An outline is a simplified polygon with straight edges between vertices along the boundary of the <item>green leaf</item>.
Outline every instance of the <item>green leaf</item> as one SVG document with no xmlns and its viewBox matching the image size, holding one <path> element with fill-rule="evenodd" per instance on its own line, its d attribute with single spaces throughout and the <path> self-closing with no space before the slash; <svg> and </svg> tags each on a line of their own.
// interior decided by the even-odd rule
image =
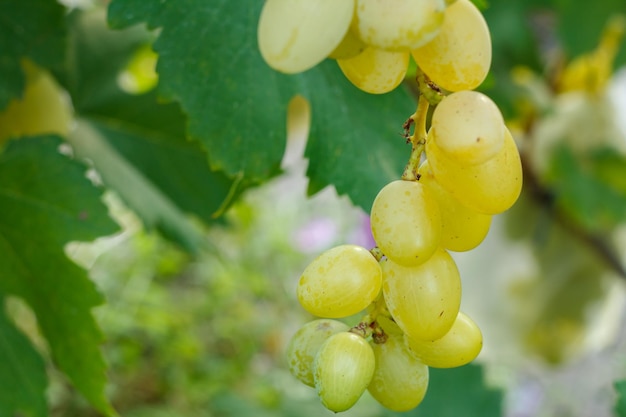
<svg viewBox="0 0 626 417">
<path fill-rule="evenodd" d="M 312 110 L 312 122 L 310 135 L 305 154 L 309 161 L 307 173 L 310 180 L 309 193 L 315 192 L 332 183 L 339 194 L 347 194 L 355 204 L 369 212 L 373 201 L 379 190 L 392 179 L 399 179 L 411 151 L 402 134 L 402 124 L 415 111 L 415 103 L 402 88 L 383 95 L 373 95 L 362 92 L 345 79 L 335 62 L 328 60 L 313 70 L 303 74 L 301 92 L 310 99 Z"/>
<path fill-rule="evenodd" d="M 6 107 L 11 99 L 21 96 L 25 86 L 25 76 L 20 64 L 21 58 L 30 58 L 41 66 L 50 69 L 58 68 L 64 63 L 66 38 L 64 15 L 65 8 L 55 1 L 45 0 L 0 0 L 0 110 Z"/>
<path fill-rule="evenodd" d="M 502 403 L 503 395 L 501 391 L 485 386 L 482 366 L 470 364 L 458 368 L 446 369 L 430 368 L 429 386 L 428 391 L 423 401 L 415 410 L 405 413 L 393 413 L 388 415 L 398 416 L 402 415 L 420 417 L 434 416 L 439 417 L 500 417 L 502 412 Z"/>
<path fill-rule="evenodd" d="M 617 417 L 626 417 L 626 380 L 622 380 L 614 383 L 614 387 L 617 393 L 617 399 L 614 407 L 614 411 Z"/>
<path fill-rule="evenodd" d="M 0 356 L 2 360 L 0 364 L 0 417 L 11 417 L 20 415 L 26 417 L 44 417 L 48 416 L 45 395 L 47 383 L 45 363 L 42 358 L 29 341 L 9 320 L 4 313 L 4 297 L 0 293 Z"/>
<path fill-rule="evenodd" d="M 71 33 L 74 40 L 72 53 L 77 59 L 59 77 L 70 91 L 79 119 L 79 127 L 68 139 L 79 155 L 92 161 L 107 186 L 115 190 L 140 217 L 148 228 L 155 227 L 190 251 L 197 251 L 204 239 L 197 228 L 190 223 L 185 214 L 193 213 L 206 222 L 211 222 L 225 203 L 240 191 L 236 182 L 210 169 L 207 154 L 199 143 L 186 140 L 186 120 L 176 103 L 161 103 L 154 91 L 138 95 L 128 94 L 120 89 L 117 78 L 135 52 L 150 41 L 148 34 L 138 28 L 114 32 L 106 29 L 104 13 L 99 12 L 72 15 Z"/>
<path fill-rule="evenodd" d="M 576 156 L 569 147 L 561 146 L 554 151 L 547 179 L 555 195 L 557 206 L 575 221 L 586 229 L 595 232 L 611 230 L 615 225 L 626 220 L 626 185 L 624 181 L 626 174 L 626 159 L 612 150 L 606 149 L 600 149 L 582 156 Z"/>
<path fill-rule="evenodd" d="M 368 210 L 378 190 L 392 178 L 398 178 L 411 151 L 402 145 L 402 123 L 413 113 L 415 104 L 403 89 L 381 96 L 373 96 L 360 92 L 346 81 L 334 62 L 328 61 L 302 74 L 289 76 L 274 71 L 265 64 L 258 51 L 256 29 L 262 2 L 249 2 L 244 9 L 239 3 L 226 0 L 216 0 L 209 8 L 202 0 L 190 0 L 168 3 L 140 0 L 114 0 L 109 7 L 109 22 L 113 27 L 120 28 L 146 20 L 149 27 L 161 27 L 161 32 L 154 46 L 160 56 L 157 67 L 160 77 L 159 90 L 166 98 L 180 102 L 189 119 L 188 130 L 191 137 L 200 141 L 208 151 L 211 166 L 233 176 L 242 174 L 248 184 L 266 180 L 277 173 L 285 147 L 285 128 L 286 106 L 291 97 L 299 93 L 310 100 L 312 111 L 311 137 L 306 151 L 309 162 L 310 191 L 315 192 L 330 184 L 335 184 L 339 193 L 347 193 L 355 203 Z"/>
<path fill-rule="evenodd" d="M 108 216 L 106 207 L 101 203 L 101 192 L 86 179 L 84 166 L 59 153 L 60 138 L 52 136 L 40 136 L 11 141 L 0 156 L 0 266 L 0 292 L 20 297 L 30 305 L 36 315 L 40 329 L 48 342 L 53 360 L 94 407 L 109 416 L 114 413 L 104 394 L 105 366 L 99 347 L 102 337 L 90 310 L 103 301 L 101 296 L 83 270 L 68 260 L 64 253 L 64 245 L 72 241 L 86 241 L 115 232 L 119 229 Z"/>
</svg>

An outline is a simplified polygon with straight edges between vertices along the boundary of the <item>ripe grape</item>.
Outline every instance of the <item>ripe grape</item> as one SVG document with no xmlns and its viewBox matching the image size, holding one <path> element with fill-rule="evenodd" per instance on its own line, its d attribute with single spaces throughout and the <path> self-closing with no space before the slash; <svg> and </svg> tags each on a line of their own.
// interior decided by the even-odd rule
<svg viewBox="0 0 626 417">
<path fill-rule="evenodd" d="M 302 306 L 310 313 L 316 316 L 328 318 L 337 318 L 346 317 L 357 313 L 367 307 L 379 294 L 382 284 L 382 272 L 378 262 L 367 249 L 354 245 L 340 245 L 324 252 L 308 265 L 300 278 L 297 289 L 297 296 Z"/>
<path fill-rule="evenodd" d="M 268 65 L 277 70 L 286 73 L 298 73 L 311 68 L 327 57 L 340 43 L 348 29 L 354 13 L 354 0 L 266 0 L 259 19 L 258 30 L 258 41 L 260 53 Z"/>
<path fill-rule="evenodd" d="M 429 134 L 443 153 L 460 164 L 477 164 L 482 163 L 495 156 L 502 148 L 506 129 L 502 115 L 497 106 L 490 98 L 480 92 L 465 90 L 448 95 L 438 104 L 433 113 L 431 126 Z"/>
<path fill-rule="evenodd" d="M 329 337 L 320 348 L 314 361 L 314 373 L 315 387 L 322 403 L 327 408 L 335 412 L 345 411 L 353 406 L 361 396 L 371 381 L 375 367 L 375 357 L 372 349 L 368 342 L 360 336 L 349 332 L 342 332 Z"/>
<path fill-rule="evenodd" d="M 482 334 L 479 328 L 473 320 L 463 313 L 459 312 L 458 316 L 449 332 L 438 340 L 421 340 L 412 338 L 407 336 L 406 341 L 412 353 L 421 361 L 429 366 L 439 368 L 450 368 L 464 365 L 475 359 L 481 351 L 483 343 Z"/>
<path fill-rule="evenodd" d="M 428 367 L 414 357 L 405 344 L 403 335 L 391 334 L 383 344 L 371 343 L 375 355 L 376 367 L 368 391 L 379 403 L 393 411 L 399 412 L 411 410 L 419 405 L 423 399 L 428 388 L 429 374 Z"/>
<path fill-rule="evenodd" d="M 442 221 L 442 227 L 441 246 L 449 250 L 459 252 L 471 250 L 479 245 L 487 235 L 490 228 L 492 216 L 480 213 L 465 206 L 439 184 L 434 177 L 430 169 L 428 159 L 419 167 L 420 181 L 427 188 L 438 203 L 440 210 Z"/>
<path fill-rule="evenodd" d="M 471 90 L 479 86 L 485 78 L 490 68 L 492 53 L 489 29 L 482 14 L 470 0 L 457 0 L 445 10 L 443 23 L 437 36 L 432 40 L 419 48 L 413 50 L 412 54 L 417 64 L 432 81 L 448 91 Z"/>
<path fill-rule="evenodd" d="M 410 56 L 409 52 L 398 52 L 386 51 L 378 48 L 368 47 L 355 57 L 347 59 L 338 59 L 337 62 L 344 75 L 353 85 L 366 92 L 373 94 L 381 94 L 391 91 L 395 88 L 403 81 L 408 67 Z"/>
<path fill-rule="evenodd" d="M 70 103 L 64 92 L 49 73 L 27 62 L 24 67 L 26 78 L 26 86 L 22 98 L 12 100 L 6 109 L 0 112 L 0 144 L 11 138 L 46 133 L 52 133 L 64 136 L 68 134 L 72 119 L 72 111 Z"/>
<path fill-rule="evenodd" d="M 288 367 L 291 373 L 302 382 L 307 385 L 312 387 L 314 386 L 313 369 L 313 364 L 316 354 L 323 343 L 331 336 L 340 332 L 344 332 L 349 330 L 349 326 L 342 322 L 330 319 L 318 319 L 310 322 L 301 327 L 291 338 L 287 348 L 286 354 L 288 362 Z"/>
<path fill-rule="evenodd" d="M 400 328 L 412 338 L 431 340 L 439 338 L 446 334 L 452 326 L 457 316 L 460 307 L 461 295 L 461 282 L 459 272 L 453 259 L 444 249 L 439 248 L 426 262 L 418 266 L 406 267 L 389 260 L 382 262 L 384 298 L 390 313 Z"/>
<path fill-rule="evenodd" d="M 356 0 L 356 22 L 358 36 L 367 44 L 377 48 L 393 51 L 408 50 L 417 48 L 434 38 L 443 22 L 445 4 L 443 0 Z"/>
<path fill-rule="evenodd" d="M 426 145 L 426 151 L 431 170 L 436 181 L 464 205 L 471 209 L 484 214 L 495 214 L 503 212 L 513 205 L 521 192 L 522 182 L 522 168 L 519 153 L 514 140 L 509 131 L 505 129 L 504 147 L 494 157 L 481 164 L 473 165 L 462 165 L 446 156 L 438 147 L 435 141 L 429 135 Z"/>
<path fill-rule="evenodd" d="M 397 180 L 386 185 L 378 194 L 373 203 L 371 211 L 371 227 L 374 238 L 378 246 L 385 255 L 396 263 L 409 266 L 424 263 L 433 253 L 440 243 L 442 228 L 439 207 L 427 188 L 421 182 Z"/>
</svg>

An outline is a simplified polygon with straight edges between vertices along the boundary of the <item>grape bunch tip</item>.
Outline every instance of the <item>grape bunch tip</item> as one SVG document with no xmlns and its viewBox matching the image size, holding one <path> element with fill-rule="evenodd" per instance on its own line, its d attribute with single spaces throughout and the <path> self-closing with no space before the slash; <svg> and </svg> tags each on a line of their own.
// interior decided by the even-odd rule
<svg viewBox="0 0 626 417">
<path fill-rule="evenodd" d="M 323 252 L 304 269 L 297 286 L 297 297 L 304 310 L 319 318 L 303 325 L 292 337 L 287 348 L 288 369 L 301 382 L 315 389 L 323 406 L 337 413 L 351 408 L 366 391 L 383 406 L 397 412 L 417 408 L 427 393 L 430 368 L 456 368 L 474 360 L 484 346 L 480 327 L 460 308 L 462 291 L 460 273 L 450 253 L 474 250 L 487 236 L 493 216 L 510 208 L 521 194 L 522 168 L 518 149 L 495 102 L 475 89 L 485 80 L 491 64 L 491 39 L 485 18 L 470 0 L 316 0 L 265 0 L 258 23 L 258 48 L 267 65 L 287 75 L 306 71 L 328 58 L 335 61 L 346 78 L 357 88 L 374 95 L 390 92 L 403 82 L 411 59 L 417 64 L 420 93 L 417 110 L 404 125 L 412 149 L 402 177 L 385 185 L 374 199 L 370 213 L 371 231 L 377 246 L 369 249 L 346 243 Z M 358 323 L 346 324 L 349 316 L 364 314 Z M 426 113 L 434 106 L 428 127 Z"/>
</svg>

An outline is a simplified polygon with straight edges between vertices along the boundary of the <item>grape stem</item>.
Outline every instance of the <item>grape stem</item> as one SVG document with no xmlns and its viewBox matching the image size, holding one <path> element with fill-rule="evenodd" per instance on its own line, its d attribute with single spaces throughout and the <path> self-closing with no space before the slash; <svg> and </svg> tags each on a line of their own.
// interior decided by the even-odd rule
<svg viewBox="0 0 626 417">
<path fill-rule="evenodd" d="M 376 323 L 377 316 L 387 310 L 382 290 L 375 301 L 371 304 L 371 308 L 368 314 L 367 314 L 353 327 L 348 331 L 357 334 L 365 338 L 372 336 L 375 343 L 385 343 L 387 336 L 382 328 Z"/>
<path fill-rule="evenodd" d="M 413 134 L 409 136 L 408 140 L 412 146 L 412 150 L 407 164 L 402 175 L 401 179 L 407 181 L 416 181 L 419 179 L 418 170 L 421 159 L 422 152 L 424 151 L 427 133 L 426 132 L 426 122 L 428 111 L 430 104 L 427 98 L 424 94 L 420 94 L 418 101 L 417 108 L 414 114 L 410 116 L 409 120 L 405 124 L 405 129 L 409 129 L 412 123 L 414 126 Z"/>
</svg>

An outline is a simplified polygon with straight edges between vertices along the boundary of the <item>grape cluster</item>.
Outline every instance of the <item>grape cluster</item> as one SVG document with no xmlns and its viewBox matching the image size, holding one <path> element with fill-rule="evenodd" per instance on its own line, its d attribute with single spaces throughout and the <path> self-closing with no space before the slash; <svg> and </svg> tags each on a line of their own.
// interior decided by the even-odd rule
<svg viewBox="0 0 626 417">
<path fill-rule="evenodd" d="M 446 368 L 461 366 L 475 360 L 482 348 L 482 333 L 474 321 L 461 310 L 461 281 L 459 271 L 449 251 L 468 251 L 478 246 L 488 233 L 493 216 L 513 206 L 522 189 L 522 169 L 518 149 L 496 104 L 487 96 L 474 90 L 486 78 L 491 62 L 491 41 L 486 21 L 470 0 L 265 0 L 257 31 L 261 55 L 271 67 L 288 74 L 307 70 L 328 57 L 335 59 L 347 79 L 360 89 L 373 94 L 389 92 L 404 79 L 411 56 L 417 65 L 420 94 L 416 111 L 404 124 L 407 141 L 413 147 L 402 177 L 383 186 L 373 202 L 370 214 L 372 234 L 377 246 L 371 249 L 348 244 L 331 248 L 312 261 L 302 273 L 296 290 L 301 307 L 318 318 L 306 324 L 294 334 L 287 349 L 288 368 L 300 381 L 315 388 L 323 405 L 336 413 L 352 407 L 366 390 L 382 405 L 394 411 L 407 411 L 419 405 L 428 389 L 429 367 Z M 363 317 L 351 327 L 345 323 L 346 319 L 364 311 Z"/>
<path fill-rule="evenodd" d="M 468 0 L 455 1 L 433 0 L 317 0 L 313 2 L 305 0 L 265 0 L 258 26 L 258 44 L 262 56 L 269 66 L 281 72 L 291 74 L 308 70 L 327 58 L 335 60 L 348 80 L 363 91 L 374 94 L 386 93 L 398 86 L 404 79 L 411 56 L 433 82 L 450 91 L 475 88 L 486 78 L 491 62 L 491 43 L 488 27 L 480 11 Z"/>
</svg>

